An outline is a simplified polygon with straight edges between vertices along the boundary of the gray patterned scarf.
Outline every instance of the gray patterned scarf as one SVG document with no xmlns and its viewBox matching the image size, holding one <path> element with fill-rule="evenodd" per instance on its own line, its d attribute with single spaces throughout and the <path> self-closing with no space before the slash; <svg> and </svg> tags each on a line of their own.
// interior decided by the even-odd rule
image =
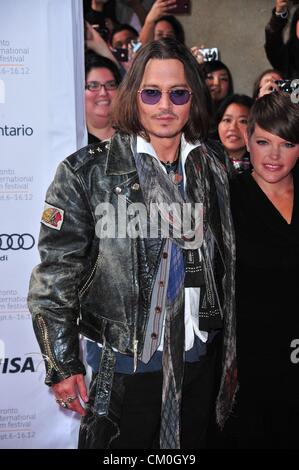
<svg viewBox="0 0 299 470">
<path fill-rule="evenodd" d="M 223 321 L 224 338 L 223 342 L 222 377 L 216 404 L 216 413 L 218 425 L 223 426 L 231 410 L 237 386 L 235 332 L 235 279 L 235 242 L 232 219 L 230 211 L 228 179 L 223 166 L 218 159 L 213 145 L 206 143 L 191 151 L 185 163 L 186 181 L 187 179 L 186 202 L 182 197 L 178 188 L 170 179 L 156 159 L 146 154 L 136 154 L 136 142 L 132 142 L 131 146 L 134 156 L 146 207 L 149 213 L 153 203 L 159 208 L 161 202 L 167 205 L 176 203 L 178 208 L 185 202 L 203 204 L 203 213 L 199 224 L 195 222 L 194 227 L 198 228 L 202 223 L 204 236 L 198 237 L 198 232 L 185 233 L 178 237 L 176 228 L 176 224 L 181 213 L 174 213 L 170 220 L 167 214 L 167 223 L 173 226 L 169 233 L 176 233 L 173 238 L 170 234 L 169 238 L 183 249 L 190 249 L 189 240 L 193 241 L 192 249 L 201 248 L 203 262 L 206 290 L 205 301 L 201 303 L 203 311 L 199 311 L 199 316 L 210 316 L 211 320 L 220 315 Z M 222 279 L 223 301 L 221 307 L 214 274 L 213 246 L 216 242 L 224 267 L 224 275 Z M 220 214 L 219 227 L 215 221 L 215 211 Z M 163 211 L 159 211 L 161 219 L 165 218 Z M 216 206 L 212 203 L 215 198 L 217 202 Z M 158 234 L 163 237 L 163 231 Z M 193 217 L 196 211 L 192 210 Z M 178 351 L 179 356 L 182 351 Z"/>
</svg>

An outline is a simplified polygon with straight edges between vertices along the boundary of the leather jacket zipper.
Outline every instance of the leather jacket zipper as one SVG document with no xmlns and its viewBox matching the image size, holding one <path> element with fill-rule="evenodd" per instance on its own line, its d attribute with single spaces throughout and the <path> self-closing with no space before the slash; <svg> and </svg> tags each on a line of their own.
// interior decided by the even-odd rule
<svg viewBox="0 0 299 470">
<path fill-rule="evenodd" d="M 41 332 L 43 342 L 46 354 L 47 355 L 44 355 L 45 360 L 48 362 L 49 366 L 49 372 L 52 369 L 56 370 L 63 378 L 66 378 L 67 376 L 59 367 L 52 353 L 50 343 L 49 341 L 47 328 L 44 320 L 40 314 L 39 313 L 36 317 L 36 319 L 37 323 Z"/>
<path fill-rule="evenodd" d="M 90 286 L 93 279 L 94 275 L 99 263 L 100 257 L 100 253 L 99 253 L 96 261 L 91 272 L 91 273 L 83 286 L 79 292 L 79 296 L 81 296 L 87 291 Z"/>
</svg>

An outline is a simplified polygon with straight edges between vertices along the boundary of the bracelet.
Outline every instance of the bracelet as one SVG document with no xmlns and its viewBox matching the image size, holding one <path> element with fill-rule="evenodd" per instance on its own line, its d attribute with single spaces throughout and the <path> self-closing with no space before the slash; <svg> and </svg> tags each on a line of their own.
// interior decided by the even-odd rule
<svg viewBox="0 0 299 470">
<path fill-rule="evenodd" d="M 286 19 L 288 16 L 288 10 L 282 11 L 284 12 L 277 13 L 275 9 L 275 15 L 278 17 L 282 17 L 280 18 Z"/>
</svg>

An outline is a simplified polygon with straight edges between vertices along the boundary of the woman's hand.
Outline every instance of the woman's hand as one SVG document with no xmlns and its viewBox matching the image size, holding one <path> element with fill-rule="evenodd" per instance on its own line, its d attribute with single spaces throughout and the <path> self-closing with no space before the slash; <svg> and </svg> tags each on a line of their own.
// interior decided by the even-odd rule
<svg viewBox="0 0 299 470">
<path fill-rule="evenodd" d="M 172 8 L 176 7 L 176 0 L 156 0 L 156 1 L 153 5 L 146 18 L 145 22 L 149 23 L 153 23 L 157 20 L 162 16 L 168 13 L 169 13 Z"/>
<path fill-rule="evenodd" d="M 199 50 L 205 48 L 204 44 L 199 47 L 197 46 L 193 46 L 191 49 L 191 51 L 194 56 L 198 62 L 200 64 L 204 63 L 204 57 L 201 51 Z"/>
<path fill-rule="evenodd" d="M 289 4 L 289 1 L 287 0 L 276 0 L 276 2 L 275 9 L 276 13 L 281 13 L 285 12 L 288 8 Z"/>
<path fill-rule="evenodd" d="M 259 98 L 267 94 L 273 93 L 271 92 L 276 91 L 278 90 L 278 86 L 273 79 L 269 79 L 260 87 L 258 97 Z"/>
</svg>

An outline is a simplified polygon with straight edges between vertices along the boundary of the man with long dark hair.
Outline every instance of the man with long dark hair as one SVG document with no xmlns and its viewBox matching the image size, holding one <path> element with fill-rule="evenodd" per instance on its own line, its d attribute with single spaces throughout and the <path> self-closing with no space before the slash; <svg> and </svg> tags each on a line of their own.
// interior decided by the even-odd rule
<svg viewBox="0 0 299 470">
<path fill-rule="evenodd" d="M 42 262 L 33 271 L 29 296 L 29 304 L 37 337 L 46 362 L 46 383 L 51 386 L 58 404 L 83 415 L 79 441 L 79 448 L 204 448 L 206 431 L 215 401 L 215 371 L 221 369 L 216 406 L 217 421 L 222 426 L 229 414 L 236 387 L 234 303 L 234 237 L 230 212 L 227 176 L 215 154 L 219 150 L 207 141 L 209 114 L 209 95 L 196 60 L 186 47 L 172 39 L 152 42 L 140 50 L 119 90 L 115 103 L 114 124 L 118 131 L 108 143 L 92 144 L 69 157 L 61 164 L 47 194 L 39 245 Z M 101 353 L 93 365 L 94 373 L 88 397 L 83 377 L 85 370 L 80 358 L 78 333 L 99 344 Z M 217 346 L 222 343 L 222 367 L 216 367 Z"/>
</svg>

